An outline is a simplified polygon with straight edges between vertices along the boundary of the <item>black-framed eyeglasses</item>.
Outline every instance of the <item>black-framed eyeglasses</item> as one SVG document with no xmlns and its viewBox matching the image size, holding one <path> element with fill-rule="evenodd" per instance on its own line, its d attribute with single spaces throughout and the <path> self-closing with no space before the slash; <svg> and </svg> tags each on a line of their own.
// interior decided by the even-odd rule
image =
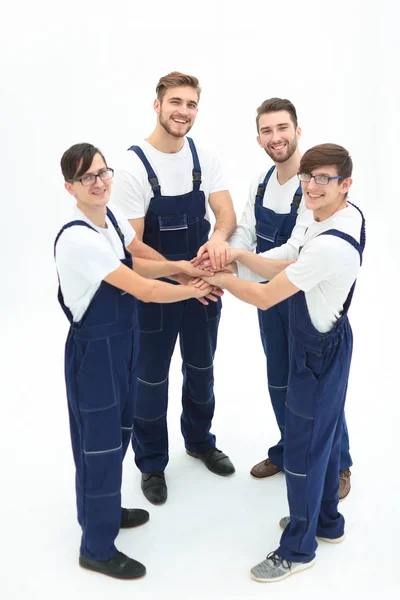
<svg viewBox="0 0 400 600">
<path fill-rule="evenodd" d="M 112 179 L 114 175 L 114 171 L 111 167 L 101 171 L 97 174 L 87 174 L 80 178 L 68 180 L 71 182 L 80 182 L 83 186 L 87 186 L 91 185 L 95 183 L 98 176 L 102 181 L 106 181 Z"/>
<path fill-rule="evenodd" d="M 326 175 L 316 175 L 314 176 L 308 173 L 297 173 L 298 177 L 301 182 L 306 182 L 306 183 L 310 182 L 312 178 L 313 178 L 316 184 L 321 185 L 326 185 L 332 180 L 342 179 L 344 177 L 340 176 L 334 176 L 330 177 Z"/>
</svg>

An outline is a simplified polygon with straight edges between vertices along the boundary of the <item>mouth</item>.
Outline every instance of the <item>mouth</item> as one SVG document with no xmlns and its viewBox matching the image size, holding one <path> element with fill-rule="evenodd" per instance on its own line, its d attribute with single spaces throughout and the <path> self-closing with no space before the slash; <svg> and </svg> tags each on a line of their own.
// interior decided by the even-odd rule
<svg viewBox="0 0 400 600">
<path fill-rule="evenodd" d="M 270 149 L 275 151 L 279 151 L 283 150 L 286 146 L 286 143 L 282 142 L 274 144 L 272 144 L 270 145 Z"/>
<path fill-rule="evenodd" d="M 102 188 L 104 189 L 96 190 L 92 191 L 92 194 L 96 196 L 100 196 L 105 194 L 107 190 L 107 188 Z"/>
<path fill-rule="evenodd" d="M 323 197 L 323 194 L 312 194 L 309 192 L 307 192 L 307 197 L 308 197 L 312 200 L 314 200 L 319 199 Z"/>
<path fill-rule="evenodd" d="M 175 118 L 171 118 L 173 122 L 178 124 L 179 125 L 184 125 L 188 124 L 189 121 L 186 119 L 179 118 L 181 119 Z"/>
</svg>

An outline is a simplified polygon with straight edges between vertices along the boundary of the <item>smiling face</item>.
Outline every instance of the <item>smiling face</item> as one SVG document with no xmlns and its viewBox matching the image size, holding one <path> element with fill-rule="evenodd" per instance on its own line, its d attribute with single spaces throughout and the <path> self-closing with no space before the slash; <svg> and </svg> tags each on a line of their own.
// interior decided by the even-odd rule
<svg viewBox="0 0 400 600">
<path fill-rule="evenodd" d="M 283 163 L 290 159 L 296 150 L 301 131 L 299 127 L 295 128 L 294 124 L 288 111 L 284 110 L 261 114 L 258 124 L 259 132 L 257 140 L 260 145 L 275 163 Z"/>
<path fill-rule="evenodd" d="M 71 182 L 65 181 L 65 187 L 68 192 L 76 198 L 78 208 L 93 210 L 99 207 L 104 207 L 109 201 L 111 191 L 112 179 L 103 181 L 98 176 L 95 182 L 87 186 L 78 181 Z M 75 178 L 83 179 L 89 175 L 96 175 L 107 169 L 105 162 L 100 154 L 96 153 L 89 168 L 85 173 L 80 174 Z"/>
<path fill-rule="evenodd" d="M 330 180 L 328 184 L 324 185 L 315 183 L 314 177 L 308 182 L 302 182 L 301 184 L 306 207 L 313 211 L 315 220 L 320 221 L 329 217 L 340 208 L 346 201 L 346 195 L 352 183 L 352 178 L 347 178 Z M 317 167 L 311 171 L 311 176 L 324 175 L 328 177 L 336 177 L 338 174 L 336 166 L 332 165 Z"/>
<path fill-rule="evenodd" d="M 189 132 L 193 125 L 198 111 L 198 95 L 197 90 L 189 86 L 180 86 L 167 89 L 161 101 L 157 99 L 154 104 L 154 108 L 158 115 L 158 123 L 163 127 L 166 132 L 174 137 L 179 138 L 183 137 Z"/>
</svg>

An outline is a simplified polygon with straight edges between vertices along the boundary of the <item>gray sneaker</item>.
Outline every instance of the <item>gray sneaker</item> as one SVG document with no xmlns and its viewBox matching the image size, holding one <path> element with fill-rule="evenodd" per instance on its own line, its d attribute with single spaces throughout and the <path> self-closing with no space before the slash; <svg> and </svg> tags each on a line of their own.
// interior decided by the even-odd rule
<svg viewBox="0 0 400 600">
<path fill-rule="evenodd" d="M 332 538 L 334 539 L 322 537 L 316 537 L 317 540 L 322 541 L 329 543 L 336 544 L 342 542 L 345 538 L 345 534 L 343 534 L 343 535 L 337 538 Z M 280 518 L 279 525 L 283 531 L 289 523 L 290 521 L 290 517 L 288 516 L 281 519 Z"/>
<path fill-rule="evenodd" d="M 251 569 L 251 577 L 257 581 L 264 582 L 272 582 L 279 581 L 288 577 L 296 572 L 302 571 L 311 567 L 315 562 L 315 558 L 308 562 L 291 562 L 281 558 L 276 552 L 272 552 L 267 555 L 266 559 Z"/>
</svg>

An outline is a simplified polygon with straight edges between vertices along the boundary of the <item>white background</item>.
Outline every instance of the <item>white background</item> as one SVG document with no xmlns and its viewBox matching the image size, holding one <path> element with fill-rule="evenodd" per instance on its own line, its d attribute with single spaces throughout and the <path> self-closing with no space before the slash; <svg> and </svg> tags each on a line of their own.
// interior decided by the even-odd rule
<svg viewBox="0 0 400 600">
<path fill-rule="evenodd" d="M 0 92 L 2 221 L 1 234 L 1 373 L 0 438 L 2 462 L 0 507 L 2 536 L 0 594 L 3 599 L 129 598 L 257 598 L 272 593 L 275 598 L 372 597 L 398 598 L 399 480 L 398 302 L 396 294 L 397 256 L 399 115 L 398 65 L 399 45 L 394 0 L 273 2 L 255 0 L 176 3 L 158 0 L 139 4 L 133 0 L 52 2 L 23 0 L 2 7 L 0 45 Z M 101 147 L 110 165 L 116 168 L 119 154 L 151 133 L 155 120 L 152 107 L 157 79 L 174 69 L 197 75 L 203 88 L 198 118 L 192 133 L 196 142 L 215 151 L 223 162 L 238 217 L 244 207 L 250 180 L 270 163 L 256 144 L 255 116 L 257 105 L 270 96 L 288 97 L 296 105 L 302 130 L 301 150 L 322 142 L 340 143 L 351 151 L 355 166 L 351 199 L 364 210 L 367 221 L 367 249 L 351 312 L 355 343 L 347 411 L 354 464 L 351 495 L 341 506 L 347 522 L 347 539 L 341 546 L 319 546 L 316 566 L 310 571 L 269 587 L 250 580 L 248 570 L 279 544 L 278 519 L 287 514 L 284 476 L 257 482 L 247 474 L 252 465 L 265 457 L 268 446 L 276 440 L 277 431 L 267 395 L 264 359 L 258 334 L 255 310 L 226 295 L 215 370 L 217 406 L 213 429 L 219 446 L 230 455 L 238 470 L 232 478 L 218 478 L 185 454 L 179 429 L 180 361 L 176 355 L 171 369 L 169 424 L 170 435 L 169 500 L 162 508 L 149 505 L 140 492 L 140 477 L 129 449 L 124 466 L 123 504 L 150 509 L 151 523 L 135 531 L 124 531 L 117 540 L 118 548 L 146 564 L 149 574 L 138 582 L 120 582 L 78 569 L 79 529 L 75 519 L 74 478 L 63 376 L 63 347 L 68 325 L 56 302 L 56 278 L 52 255 L 53 239 L 71 211 L 71 197 L 64 191 L 59 165 L 62 152 L 73 143 L 87 141 Z"/>
</svg>

